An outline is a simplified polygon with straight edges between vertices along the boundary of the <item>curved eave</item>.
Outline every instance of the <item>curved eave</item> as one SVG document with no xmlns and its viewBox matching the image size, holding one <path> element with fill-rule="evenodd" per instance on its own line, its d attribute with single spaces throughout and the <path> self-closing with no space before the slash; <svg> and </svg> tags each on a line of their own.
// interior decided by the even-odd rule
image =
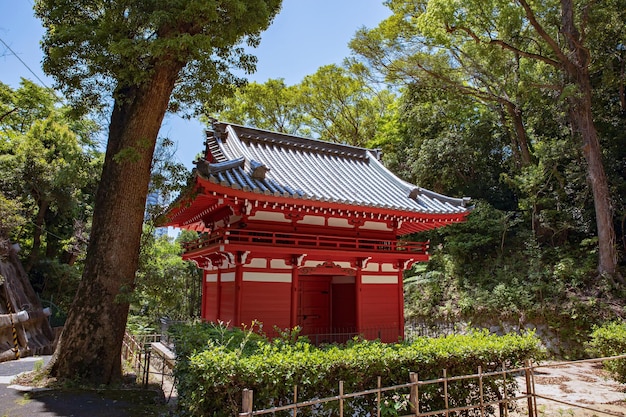
<svg viewBox="0 0 626 417">
<path fill-rule="evenodd" d="M 157 225 L 162 226 L 168 226 L 180 228 L 187 228 L 187 226 L 194 217 L 198 218 L 202 216 L 203 211 L 207 211 L 216 203 L 216 198 L 209 194 L 205 194 L 196 175 L 195 180 L 195 185 L 179 196 L 175 202 L 171 205 L 165 213 L 158 218 Z"/>
<path fill-rule="evenodd" d="M 246 200 L 274 206 L 279 210 L 281 206 L 286 208 L 296 206 L 312 212 L 317 211 L 329 211 L 338 213 L 338 215 L 352 213 L 363 213 L 372 217 L 372 222 L 377 218 L 392 218 L 398 221 L 397 235 L 403 235 L 423 231 L 463 221 L 470 211 L 467 209 L 450 213 L 432 212 L 422 212 L 407 210 L 399 210 L 392 207 L 354 204 L 350 202 L 300 198 L 270 193 L 259 193 L 248 190 L 238 189 L 215 183 L 204 178 L 198 176 L 196 190 L 201 190 L 201 193 L 195 193 L 195 197 L 188 196 L 180 202 L 178 206 L 168 212 L 167 221 L 164 225 L 202 231 L 206 230 L 200 220 L 203 215 L 207 214 L 221 201 L 232 199 Z"/>
<path fill-rule="evenodd" d="M 243 196 L 242 192 L 249 198 L 265 201 L 270 197 L 276 197 L 303 200 L 310 202 L 333 203 L 363 208 L 368 210 L 375 209 L 428 214 L 460 214 L 468 212 L 468 208 L 461 205 L 453 204 L 449 201 L 442 201 L 428 194 L 420 194 L 418 203 L 415 199 L 411 199 L 411 204 L 376 203 L 343 198 L 308 194 L 298 190 L 268 182 L 263 182 L 256 180 L 243 183 L 241 179 L 243 174 L 234 170 L 232 172 L 224 173 L 207 177 L 199 176 L 198 179 L 206 189 L 220 189 L 221 193 L 231 194 L 236 193 L 239 197 Z"/>
</svg>

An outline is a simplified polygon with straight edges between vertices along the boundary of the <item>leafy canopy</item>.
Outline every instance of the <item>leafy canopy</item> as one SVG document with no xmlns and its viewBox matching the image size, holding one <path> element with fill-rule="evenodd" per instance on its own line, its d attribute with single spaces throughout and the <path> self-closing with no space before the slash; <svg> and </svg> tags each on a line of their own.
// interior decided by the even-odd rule
<svg viewBox="0 0 626 417">
<path fill-rule="evenodd" d="M 221 102 L 222 109 L 218 114 L 219 118 L 238 123 L 290 134 L 310 136 L 338 143 L 344 143 L 356 146 L 365 146 L 373 144 L 378 131 L 378 126 L 390 107 L 394 105 L 395 97 L 392 91 L 370 82 L 368 70 L 360 64 L 341 66 L 333 65 L 322 66 L 313 74 L 306 76 L 298 85 L 286 86 L 283 79 L 270 79 L 265 84 L 251 83 L 237 90 L 234 96 Z"/>
<path fill-rule="evenodd" d="M 158 62 L 169 61 L 186 64 L 179 76 L 171 107 L 178 110 L 180 104 L 208 101 L 212 94 L 242 83 L 243 79 L 231 73 L 229 68 L 236 68 L 250 74 L 255 68 L 256 58 L 244 51 L 243 42 L 250 46 L 258 45 L 261 31 L 266 28 L 280 8 L 281 0 L 257 1 L 231 0 L 155 0 L 137 1 L 129 0 L 109 1 L 39 0 L 34 7 L 47 30 L 42 42 L 45 55 L 43 66 L 46 72 L 55 76 L 58 85 L 64 87 L 66 94 L 77 104 L 87 108 L 99 107 L 105 98 L 128 87 L 142 85 L 150 79 Z"/>
</svg>

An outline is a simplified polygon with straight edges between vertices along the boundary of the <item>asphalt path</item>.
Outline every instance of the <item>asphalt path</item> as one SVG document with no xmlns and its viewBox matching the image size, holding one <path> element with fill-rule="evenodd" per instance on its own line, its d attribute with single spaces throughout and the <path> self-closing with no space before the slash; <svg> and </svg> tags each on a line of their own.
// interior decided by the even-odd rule
<svg viewBox="0 0 626 417">
<path fill-rule="evenodd" d="M 20 373 L 32 371 L 35 366 L 41 366 L 51 360 L 49 355 L 39 357 L 28 357 L 17 360 L 0 363 L 0 417 L 33 417 L 37 416 L 56 417 L 142 417 L 168 416 L 168 409 L 161 403 L 159 394 L 149 390 L 66 390 L 44 390 L 14 385 L 10 382 Z"/>
</svg>

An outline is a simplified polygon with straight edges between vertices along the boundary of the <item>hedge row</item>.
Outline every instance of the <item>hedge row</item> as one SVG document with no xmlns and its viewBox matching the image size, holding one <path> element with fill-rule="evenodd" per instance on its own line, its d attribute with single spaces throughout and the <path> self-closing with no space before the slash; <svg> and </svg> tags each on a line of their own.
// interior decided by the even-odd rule
<svg viewBox="0 0 626 417">
<path fill-rule="evenodd" d="M 440 378 L 444 368 L 449 376 L 476 373 L 480 365 L 484 372 L 522 366 L 524 361 L 540 354 L 539 340 L 532 334 L 496 336 L 481 331 L 470 335 L 453 335 L 434 339 L 421 338 L 410 344 L 385 344 L 375 341 L 355 341 L 345 346 L 329 346 L 318 348 L 301 340 L 267 342 L 256 338 L 250 343 L 252 336 L 246 340 L 245 332 L 226 335 L 223 331 L 219 341 L 204 341 L 200 349 L 198 333 L 204 332 L 200 324 L 179 332 L 176 347 L 183 346 L 176 369 L 180 411 L 186 416 L 233 416 L 240 410 L 243 388 L 254 390 L 254 408 L 258 409 L 293 403 L 293 386 L 298 385 L 298 401 L 338 395 L 338 381 L 344 381 L 344 393 L 355 392 L 377 387 L 377 377 L 382 377 L 383 387 L 408 383 L 409 372 L 418 372 L 420 380 Z M 478 381 L 465 381 L 448 385 L 452 406 L 462 406 L 478 396 Z M 421 411 L 440 409 L 443 401 L 441 384 L 420 388 Z M 364 415 L 374 409 L 375 396 L 348 401 L 346 408 L 354 415 Z M 407 411 L 407 390 L 386 395 L 387 412 Z M 484 395 L 489 401 L 501 397 L 501 378 L 484 381 Z M 309 410 L 298 411 L 299 416 L 317 412 L 327 416 L 339 405 L 335 402 Z M 510 394 L 516 389 L 511 380 L 506 382 Z"/>
<path fill-rule="evenodd" d="M 599 357 L 606 357 L 617 356 L 626 354 L 626 324 L 622 321 L 614 321 L 606 324 L 600 327 L 595 328 L 591 335 L 591 339 L 589 343 L 588 349 L 591 355 Z M 618 360 L 606 361 L 602 364 L 612 375 L 616 380 L 622 383 L 626 383 L 626 359 L 620 359 Z"/>
</svg>

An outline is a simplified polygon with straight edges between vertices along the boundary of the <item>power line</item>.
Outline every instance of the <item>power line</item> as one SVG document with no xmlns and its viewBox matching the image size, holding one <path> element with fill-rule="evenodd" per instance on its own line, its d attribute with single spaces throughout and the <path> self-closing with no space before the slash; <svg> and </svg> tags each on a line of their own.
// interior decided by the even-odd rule
<svg viewBox="0 0 626 417">
<path fill-rule="evenodd" d="M 12 55 L 16 57 L 28 70 L 41 84 L 47 88 L 52 91 L 55 91 L 47 85 L 46 84 L 26 63 L 26 62 L 21 59 L 5 41 L 1 38 L 0 37 L 0 41 L 12 54 Z"/>
</svg>

